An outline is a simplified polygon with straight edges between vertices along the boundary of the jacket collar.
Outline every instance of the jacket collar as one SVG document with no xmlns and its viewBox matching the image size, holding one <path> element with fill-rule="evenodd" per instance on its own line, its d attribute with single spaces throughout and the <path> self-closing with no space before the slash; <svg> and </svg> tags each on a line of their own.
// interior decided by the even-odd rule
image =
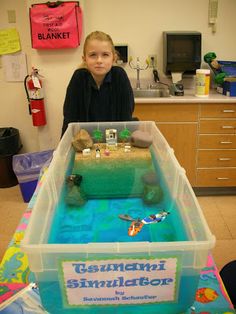
<svg viewBox="0 0 236 314">
<path fill-rule="evenodd" d="M 108 83 L 111 83 L 112 79 L 111 72 L 110 70 L 106 75 L 101 86 Z M 89 79 L 92 87 L 96 89 L 98 89 L 97 85 L 93 77 L 89 71 Z"/>
</svg>

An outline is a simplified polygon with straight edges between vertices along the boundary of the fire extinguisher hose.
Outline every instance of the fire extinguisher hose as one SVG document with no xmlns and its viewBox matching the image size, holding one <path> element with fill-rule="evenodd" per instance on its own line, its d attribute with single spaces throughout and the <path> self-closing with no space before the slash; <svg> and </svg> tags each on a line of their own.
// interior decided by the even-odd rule
<svg viewBox="0 0 236 314">
<path fill-rule="evenodd" d="M 29 75 L 27 75 L 24 80 L 24 86 L 28 102 L 29 115 L 30 114 L 31 116 L 31 112 L 30 99 L 29 94 L 27 88 L 27 78 L 31 76 Z"/>
</svg>

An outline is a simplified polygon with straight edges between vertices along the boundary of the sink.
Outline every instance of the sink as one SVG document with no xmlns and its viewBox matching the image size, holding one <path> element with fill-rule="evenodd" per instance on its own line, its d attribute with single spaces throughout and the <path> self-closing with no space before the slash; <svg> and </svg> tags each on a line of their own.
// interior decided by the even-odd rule
<svg viewBox="0 0 236 314">
<path fill-rule="evenodd" d="M 170 94 L 169 89 L 165 88 L 160 88 L 156 89 L 133 89 L 134 97 L 137 98 L 151 98 L 166 97 L 170 97 Z"/>
</svg>

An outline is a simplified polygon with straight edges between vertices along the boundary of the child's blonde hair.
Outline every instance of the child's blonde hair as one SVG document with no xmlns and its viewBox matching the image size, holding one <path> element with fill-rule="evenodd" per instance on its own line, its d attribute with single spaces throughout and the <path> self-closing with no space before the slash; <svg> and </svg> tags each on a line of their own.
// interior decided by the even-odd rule
<svg viewBox="0 0 236 314">
<path fill-rule="evenodd" d="M 95 40 L 106 41 L 110 43 L 114 59 L 114 63 L 116 61 L 117 57 L 117 52 L 116 52 L 114 44 L 112 38 L 107 34 L 101 31 L 95 31 L 91 33 L 86 37 L 83 48 L 83 56 L 87 55 L 86 54 L 86 51 L 88 43 L 91 40 Z M 86 65 L 84 61 L 83 61 L 81 65 L 80 64 L 80 68 L 86 68 Z"/>
</svg>

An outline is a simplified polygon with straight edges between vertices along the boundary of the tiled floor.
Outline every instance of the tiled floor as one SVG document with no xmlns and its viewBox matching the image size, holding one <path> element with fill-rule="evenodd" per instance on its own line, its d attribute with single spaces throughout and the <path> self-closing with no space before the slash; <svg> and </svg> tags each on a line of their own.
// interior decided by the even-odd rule
<svg viewBox="0 0 236 314">
<path fill-rule="evenodd" d="M 236 196 L 211 196 L 205 197 L 197 197 L 204 214 L 212 233 L 217 237 L 216 245 L 213 251 L 213 256 L 219 270 L 228 262 L 232 260 L 236 260 Z M 17 226 L 24 211 L 27 207 L 27 204 L 23 202 L 19 187 L 18 185 L 14 187 L 5 189 L 0 188 L 0 217 L 1 221 L 0 228 L 0 261 L 3 256 L 5 250 Z"/>
<path fill-rule="evenodd" d="M 206 196 L 202 197 L 198 197 L 198 200 L 212 233 L 216 236 L 216 245 L 213 251 L 213 256 L 215 261 L 218 268 L 219 269 L 228 262 L 232 260 L 236 260 L 236 196 L 211 196 L 207 197 Z"/>
<path fill-rule="evenodd" d="M 1 260 L 9 242 L 10 241 L 19 222 L 27 206 L 23 201 L 20 190 L 19 185 L 9 188 L 0 188 L 0 219 L 1 223 L 0 224 L 0 260 Z"/>
</svg>

